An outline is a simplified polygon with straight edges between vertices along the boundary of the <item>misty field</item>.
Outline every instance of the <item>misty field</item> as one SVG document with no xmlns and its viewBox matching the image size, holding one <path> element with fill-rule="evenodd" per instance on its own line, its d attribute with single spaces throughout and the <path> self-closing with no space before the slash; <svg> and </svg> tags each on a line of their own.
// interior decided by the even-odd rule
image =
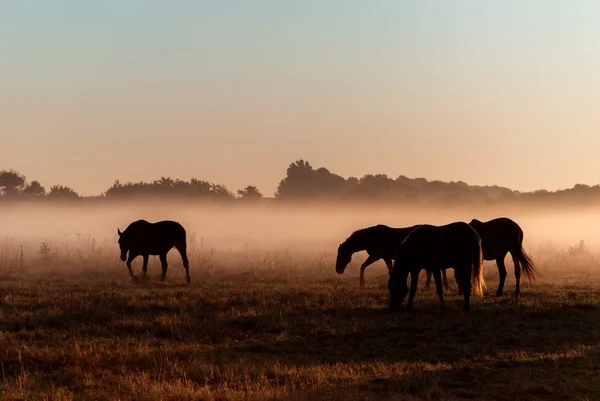
<svg viewBox="0 0 600 401">
<path fill-rule="evenodd" d="M 175 250 L 169 254 L 169 270 L 166 283 L 159 283 L 160 263 L 154 256 L 149 265 L 150 281 L 142 285 L 132 285 L 112 237 L 101 241 L 82 235 L 70 242 L 57 240 L 21 246 L 20 240 L 9 237 L 0 240 L 0 395 L 3 400 L 61 400 L 82 399 L 105 400 L 288 400 L 398 400 L 459 400 L 463 399 L 526 400 L 591 400 L 600 397 L 600 279 L 596 273 L 599 253 L 580 241 L 565 247 L 538 246 L 530 250 L 542 274 L 534 285 L 524 284 L 520 301 L 515 303 L 512 261 L 507 257 L 508 276 L 504 298 L 494 297 L 498 271 L 492 262 L 484 263 L 487 288 L 485 302 L 474 297 L 470 314 L 460 313 L 461 297 L 447 294 L 448 310 L 440 311 L 434 290 L 424 288 L 425 276 L 422 272 L 413 313 L 387 311 L 387 271 L 382 260 L 366 270 L 366 289 L 358 288 L 358 267 L 365 255 L 357 253 L 344 275 L 334 273 L 335 242 L 308 245 L 300 251 L 288 248 L 222 250 L 206 246 L 202 240 L 192 238 L 190 245 L 192 286 L 185 286 L 184 272 Z M 134 262 L 135 274 L 141 274 L 141 259 Z"/>
</svg>

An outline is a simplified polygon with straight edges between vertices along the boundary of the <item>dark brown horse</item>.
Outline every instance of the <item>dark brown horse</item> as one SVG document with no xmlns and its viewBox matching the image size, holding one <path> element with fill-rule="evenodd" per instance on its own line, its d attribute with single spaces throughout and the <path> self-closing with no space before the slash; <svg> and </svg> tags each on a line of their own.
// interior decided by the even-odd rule
<svg viewBox="0 0 600 401">
<path fill-rule="evenodd" d="M 190 285 L 189 264 L 186 252 L 186 231 L 180 223 L 172 221 L 161 221 L 154 223 L 150 223 L 144 220 L 139 220 L 132 223 L 122 232 L 118 229 L 119 240 L 118 241 L 121 252 L 120 259 L 126 262 L 132 281 L 136 282 L 137 278 L 133 273 L 131 266 L 132 261 L 138 256 L 143 256 L 143 278 L 145 281 L 149 255 L 159 255 L 162 267 L 162 272 L 161 281 L 165 280 L 168 266 L 167 261 L 167 253 L 174 247 L 178 250 L 182 258 L 183 264 L 186 271 L 186 282 Z"/>
<path fill-rule="evenodd" d="M 441 272 L 448 268 L 454 268 L 456 280 L 464 297 L 463 311 L 469 311 L 471 289 L 475 295 L 483 295 L 482 286 L 483 279 L 482 268 L 483 263 L 481 241 L 479 235 L 471 226 L 464 222 L 457 222 L 441 226 L 423 225 L 410 232 L 401 245 L 394 265 L 394 269 L 388 282 L 388 287 L 390 294 L 390 309 L 396 310 L 403 301 L 409 290 L 406 283 L 409 273 L 411 277 L 410 293 L 407 308 L 411 310 L 417 288 L 419 272 L 424 268 L 430 269 L 434 277 L 441 308 L 445 309 L 441 277 Z"/>
<path fill-rule="evenodd" d="M 364 287 L 365 283 L 364 278 L 364 272 L 366 267 L 381 259 L 385 260 L 390 276 L 393 270 L 392 260 L 394 260 L 400 245 L 408 234 L 419 225 L 402 228 L 392 228 L 382 224 L 354 231 L 343 243 L 339 245 L 338 250 L 336 264 L 336 272 L 343 275 L 346 266 L 350 263 L 353 253 L 365 250 L 369 256 L 361 266 L 360 275 L 360 287 Z M 449 289 L 444 270 L 443 278 L 444 288 Z"/>
<path fill-rule="evenodd" d="M 501 296 L 507 273 L 504 261 L 506 254 L 510 253 L 513 259 L 516 282 L 515 296 L 518 297 L 520 292 L 520 284 L 521 270 L 527 277 L 529 282 L 533 282 L 535 278 L 536 269 L 534 264 L 530 257 L 523 248 L 523 231 L 519 225 L 509 218 L 502 217 L 483 222 L 473 219 L 469 224 L 477 231 L 481 238 L 484 260 L 495 260 L 499 271 L 499 284 L 497 292 L 497 296 Z"/>
</svg>

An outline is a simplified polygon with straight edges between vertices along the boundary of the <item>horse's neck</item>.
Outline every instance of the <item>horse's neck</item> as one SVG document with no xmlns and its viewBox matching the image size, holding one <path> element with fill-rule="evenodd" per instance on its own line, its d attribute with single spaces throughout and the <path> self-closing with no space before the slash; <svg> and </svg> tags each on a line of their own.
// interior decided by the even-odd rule
<svg viewBox="0 0 600 401">
<path fill-rule="evenodd" d="M 359 252 L 367 249 L 367 242 L 366 238 L 362 237 L 352 237 L 354 238 L 350 238 L 347 242 L 347 249 L 349 249 L 352 253 Z"/>
</svg>

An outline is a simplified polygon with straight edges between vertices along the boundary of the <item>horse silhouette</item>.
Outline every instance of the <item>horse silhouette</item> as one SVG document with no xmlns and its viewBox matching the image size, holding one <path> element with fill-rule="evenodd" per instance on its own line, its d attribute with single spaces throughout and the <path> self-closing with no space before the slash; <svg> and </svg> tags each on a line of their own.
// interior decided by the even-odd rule
<svg viewBox="0 0 600 401">
<path fill-rule="evenodd" d="M 407 280 L 409 273 L 411 277 L 410 293 L 407 308 L 411 310 L 417 288 L 419 272 L 425 267 L 431 271 L 434 277 L 441 309 L 445 309 L 445 304 L 440 273 L 447 268 L 454 268 L 456 281 L 464 297 L 463 311 L 469 311 L 471 289 L 475 295 L 483 295 L 482 285 L 483 281 L 482 267 L 483 261 L 483 253 L 479 235 L 470 225 L 464 222 L 456 222 L 441 226 L 421 225 L 409 233 L 399 248 L 393 271 L 388 282 L 388 289 L 390 293 L 390 309 L 395 310 L 402 303 L 408 292 Z"/>
<path fill-rule="evenodd" d="M 525 274 L 530 282 L 535 281 L 536 268 L 530 257 L 525 251 L 522 244 L 524 235 L 523 231 L 519 225 L 511 219 L 505 217 L 501 217 L 484 222 L 474 219 L 469 224 L 477 231 L 480 236 L 482 244 L 484 260 L 495 260 L 499 271 L 499 284 L 497 292 L 497 296 L 502 296 L 503 289 L 507 273 L 504 261 L 506 254 L 510 253 L 513 259 L 516 282 L 515 297 L 518 297 L 520 293 L 520 284 L 521 270 Z"/>
<path fill-rule="evenodd" d="M 133 273 L 131 266 L 132 261 L 138 256 L 143 256 L 143 277 L 144 281 L 146 278 L 149 255 L 159 255 L 162 267 L 162 272 L 161 281 L 165 280 L 168 266 L 167 261 L 167 253 L 174 247 L 178 250 L 182 258 L 183 264 L 186 271 L 186 283 L 190 285 L 189 264 L 186 251 L 186 231 L 182 225 L 177 222 L 168 220 L 151 223 L 145 220 L 139 220 L 132 223 L 122 232 L 118 229 L 119 240 L 118 241 L 121 252 L 120 256 L 121 260 L 126 262 L 132 281 L 136 282 L 137 278 Z"/>
<path fill-rule="evenodd" d="M 383 258 L 387 266 L 390 276 L 394 269 L 392 262 L 395 258 L 401 243 L 411 231 L 420 226 L 418 225 L 401 228 L 394 228 L 381 224 L 354 231 L 338 248 L 336 263 L 336 273 L 343 274 L 354 253 L 365 250 L 368 254 L 368 257 L 361 266 L 360 275 L 360 288 L 365 286 L 364 274 L 365 268 Z M 447 281 L 445 271 L 443 271 L 443 282 L 446 289 L 450 288 Z"/>
</svg>

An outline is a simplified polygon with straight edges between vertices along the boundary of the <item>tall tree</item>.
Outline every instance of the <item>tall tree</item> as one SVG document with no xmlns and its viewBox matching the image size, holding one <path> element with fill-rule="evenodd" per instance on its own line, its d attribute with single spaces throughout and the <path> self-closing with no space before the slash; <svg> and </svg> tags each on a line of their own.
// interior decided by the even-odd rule
<svg viewBox="0 0 600 401">
<path fill-rule="evenodd" d="M 21 193 L 25 186 L 26 180 L 25 176 L 13 170 L 5 170 L 0 172 L 0 195 L 7 196 L 15 196 Z"/>
<path fill-rule="evenodd" d="M 279 198 L 296 198 L 309 197 L 314 195 L 312 186 L 314 179 L 314 170 L 310 163 L 301 159 L 289 165 L 286 177 L 279 183 L 276 195 Z"/>
</svg>

